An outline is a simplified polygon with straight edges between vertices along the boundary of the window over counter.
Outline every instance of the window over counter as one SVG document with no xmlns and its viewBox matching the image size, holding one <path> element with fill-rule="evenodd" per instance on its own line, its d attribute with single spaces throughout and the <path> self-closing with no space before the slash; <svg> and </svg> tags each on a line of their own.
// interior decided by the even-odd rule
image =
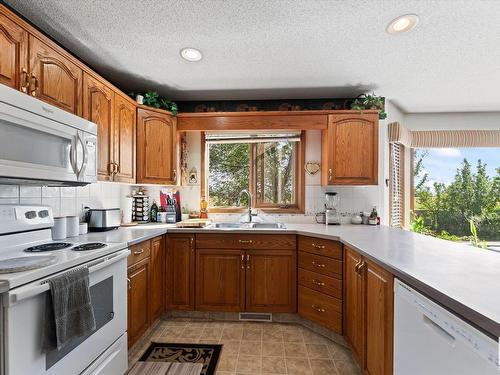
<svg viewBox="0 0 500 375">
<path fill-rule="evenodd" d="M 202 155 L 204 155 L 204 176 L 202 176 L 202 194 L 209 203 L 209 211 L 214 212 L 236 212 L 243 211 L 249 206 L 248 195 L 242 194 L 240 199 L 240 192 L 245 189 L 252 193 L 252 207 L 274 212 L 304 212 L 304 170 L 305 132 L 296 131 L 294 132 L 231 132 L 205 133 L 202 137 Z"/>
<path fill-rule="evenodd" d="M 411 199 L 410 203 L 412 212 L 411 229 L 415 231 L 457 241 L 478 241 L 477 245 L 499 249 L 500 239 L 500 148 L 442 148 L 414 148 L 411 178 Z"/>
</svg>

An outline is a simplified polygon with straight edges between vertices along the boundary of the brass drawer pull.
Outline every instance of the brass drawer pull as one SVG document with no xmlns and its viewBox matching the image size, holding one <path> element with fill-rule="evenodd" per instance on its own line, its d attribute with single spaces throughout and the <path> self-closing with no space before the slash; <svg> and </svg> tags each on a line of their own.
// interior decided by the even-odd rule
<svg viewBox="0 0 500 375">
<path fill-rule="evenodd" d="M 312 283 L 318 286 L 323 286 L 326 284 L 323 282 L 319 282 L 314 279 L 313 278 Z"/>
<path fill-rule="evenodd" d="M 254 242 L 251 240 L 239 240 L 237 241 L 241 244 L 251 244 Z"/>
<path fill-rule="evenodd" d="M 328 170 L 328 180 L 331 181 L 332 181 L 332 178 L 333 172 L 331 168 L 329 169 Z"/>
<path fill-rule="evenodd" d="M 325 245 L 319 245 L 315 243 L 310 244 L 315 248 L 320 249 L 325 249 Z"/>
<path fill-rule="evenodd" d="M 245 269 L 245 261 L 244 257 L 245 257 L 243 253 L 241 256 L 241 269 Z"/>
<path fill-rule="evenodd" d="M 323 308 L 318 307 L 315 305 L 310 306 L 315 310 L 320 313 L 323 313 L 327 311 Z"/>
<path fill-rule="evenodd" d="M 131 279 L 129 278 L 127 278 L 128 289 L 129 289 L 133 288 L 131 286 Z"/>
<path fill-rule="evenodd" d="M 135 250 L 133 254 L 135 255 L 139 255 L 143 253 L 144 253 L 144 249 L 139 249 L 141 250 L 136 251 Z"/>
<path fill-rule="evenodd" d="M 321 264 L 314 261 L 312 261 L 312 265 L 319 268 L 323 268 L 327 266 L 325 264 Z"/>
<path fill-rule="evenodd" d="M 247 269 L 250 269 L 250 255 L 247 254 L 246 257 L 247 265 Z"/>
</svg>

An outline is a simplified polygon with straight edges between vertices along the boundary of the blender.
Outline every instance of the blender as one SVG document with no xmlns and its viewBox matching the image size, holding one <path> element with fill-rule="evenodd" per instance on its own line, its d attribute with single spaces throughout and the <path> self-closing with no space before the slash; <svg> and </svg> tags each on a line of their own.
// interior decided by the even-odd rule
<svg viewBox="0 0 500 375">
<path fill-rule="evenodd" d="M 337 210 L 337 207 L 339 203 L 340 198 L 338 193 L 334 192 L 325 192 L 325 223 L 328 225 L 340 225 L 340 216 Z"/>
</svg>

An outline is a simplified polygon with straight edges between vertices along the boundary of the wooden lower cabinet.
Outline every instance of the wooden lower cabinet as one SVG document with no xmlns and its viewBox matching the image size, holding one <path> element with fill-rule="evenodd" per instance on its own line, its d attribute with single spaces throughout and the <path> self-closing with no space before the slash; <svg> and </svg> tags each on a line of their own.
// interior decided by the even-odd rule
<svg viewBox="0 0 500 375">
<path fill-rule="evenodd" d="M 162 236 L 151 239 L 150 253 L 151 263 L 150 282 L 151 280 L 150 293 L 150 320 L 155 321 L 161 315 L 164 310 L 165 304 L 165 264 L 164 237 Z"/>
<path fill-rule="evenodd" d="M 196 249 L 196 309 L 210 311 L 244 311 L 245 307 L 245 269 L 244 252 L 239 250 Z"/>
<path fill-rule="evenodd" d="M 149 292 L 150 286 L 150 279 L 149 275 L 150 271 L 150 259 L 146 258 L 133 265 L 128 268 L 128 347 L 132 346 L 148 328 L 150 323 L 148 308 L 150 300 Z"/>
<path fill-rule="evenodd" d="M 131 347 L 163 312 L 165 308 L 165 259 L 164 236 L 159 236 L 152 239 L 130 246 L 131 253 L 128 258 L 128 346 Z"/>
<path fill-rule="evenodd" d="M 324 326 L 337 333 L 342 334 L 342 300 L 334 297 L 329 296 L 303 286 L 299 286 L 298 299 L 298 313 L 303 317 Z"/>
<path fill-rule="evenodd" d="M 345 296 L 345 317 L 344 332 L 346 339 L 350 345 L 354 356 L 359 364 L 363 358 L 364 338 L 364 308 L 363 297 L 364 293 L 362 276 L 357 271 L 357 267 L 362 263 L 362 257 L 357 253 L 345 246 L 345 270 L 344 274 Z"/>
<path fill-rule="evenodd" d="M 366 260 L 366 267 L 364 267 L 366 287 L 366 315 L 365 319 L 366 331 L 366 339 L 364 369 L 365 374 L 374 375 L 386 375 L 393 374 L 393 275 L 371 261 Z"/>
<path fill-rule="evenodd" d="M 364 374 L 375 375 L 387 375 L 392 374 L 393 364 L 392 354 L 393 350 L 393 275 L 374 262 L 363 257 L 352 249 L 345 247 L 345 283 L 346 287 L 345 294 L 345 333 L 346 339 L 351 346 L 354 355 L 363 370 Z"/>
<path fill-rule="evenodd" d="M 195 267 L 194 234 L 171 234 L 167 236 L 167 275 L 168 279 L 167 304 L 169 309 L 180 310 L 195 310 Z"/>
<path fill-rule="evenodd" d="M 246 311 L 251 312 L 286 312 L 291 313 L 296 311 L 296 250 L 246 250 Z"/>
</svg>

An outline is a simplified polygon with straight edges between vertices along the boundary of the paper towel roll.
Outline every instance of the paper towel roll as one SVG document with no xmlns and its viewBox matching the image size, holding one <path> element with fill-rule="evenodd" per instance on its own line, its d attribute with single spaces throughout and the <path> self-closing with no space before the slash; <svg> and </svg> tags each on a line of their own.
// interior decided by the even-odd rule
<svg viewBox="0 0 500 375">
<path fill-rule="evenodd" d="M 122 223 L 131 223 L 132 219 L 132 206 L 133 198 L 131 197 L 123 197 L 121 201 L 121 207 L 123 215 L 122 219 Z"/>
</svg>

